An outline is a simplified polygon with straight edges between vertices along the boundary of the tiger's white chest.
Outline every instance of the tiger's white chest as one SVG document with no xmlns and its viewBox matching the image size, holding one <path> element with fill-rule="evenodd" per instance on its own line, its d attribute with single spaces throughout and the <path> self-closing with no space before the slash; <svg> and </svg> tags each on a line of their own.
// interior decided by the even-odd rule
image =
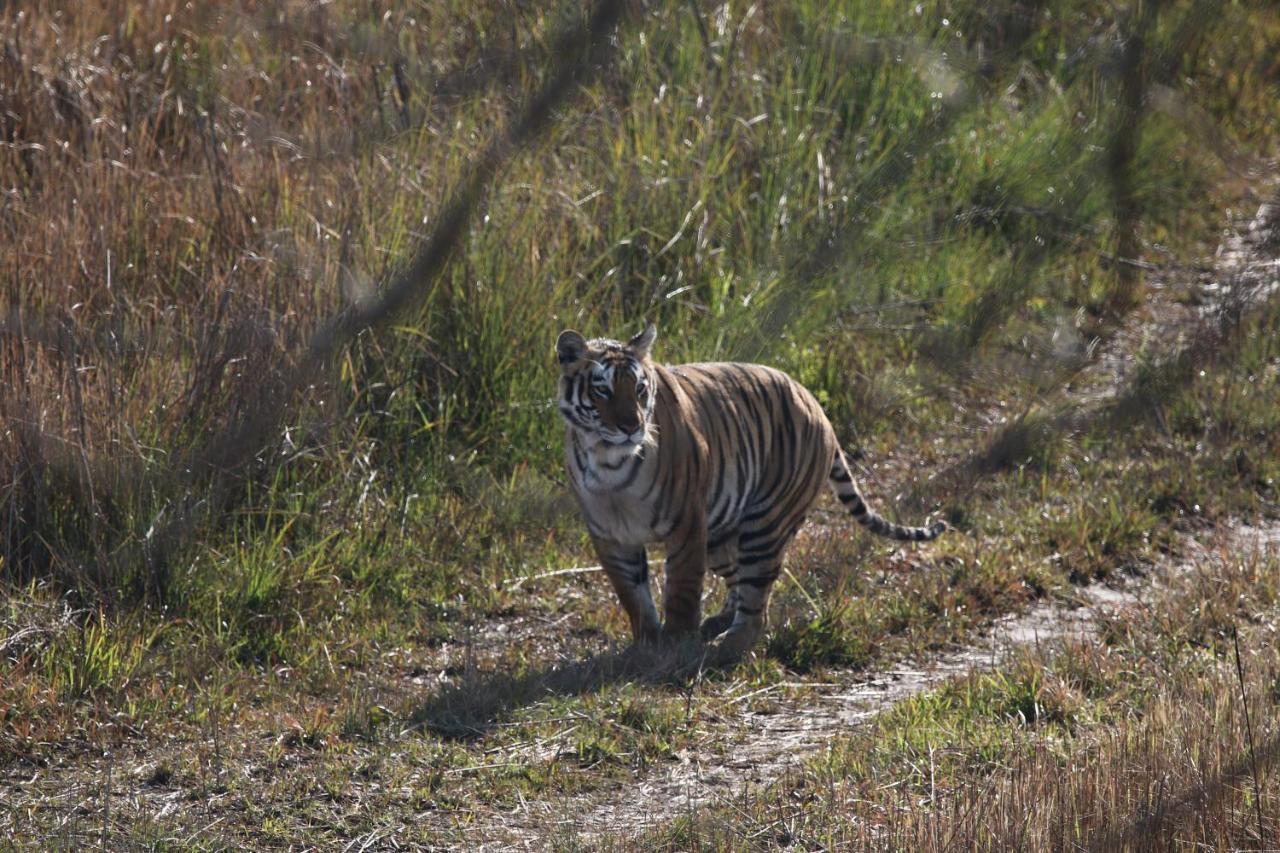
<svg viewBox="0 0 1280 853">
<path fill-rule="evenodd" d="M 567 454 L 567 466 L 589 530 L 595 536 L 606 538 L 623 544 L 640 545 L 660 539 L 663 531 L 656 529 L 653 496 L 646 498 L 652 476 L 648 468 L 655 463 L 651 458 L 635 457 L 633 452 L 612 452 L 608 449 L 585 448 L 570 438 Z"/>
<path fill-rule="evenodd" d="M 582 505 L 588 528 L 595 535 L 629 545 L 643 545 L 659 538 L 656 531 L 651 527 L 652 511 L 645 503 L 624 494 L 594 493 L 582 496 Z"/>
</svg>

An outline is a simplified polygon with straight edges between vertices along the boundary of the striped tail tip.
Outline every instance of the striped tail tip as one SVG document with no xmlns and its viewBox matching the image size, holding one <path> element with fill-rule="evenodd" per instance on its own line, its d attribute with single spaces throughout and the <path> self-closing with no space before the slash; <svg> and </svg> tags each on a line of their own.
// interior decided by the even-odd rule
<svg viewBox="0 0 1280 853">
<path fill-rule="evenodd" d="M 931 541 L 937 538 L 949 528 L 944 521 L 939 520 L 926 527 L 918 527 L 894 526 L 890 536 L 901 541 L 914 541 L 918 542 Z"/>
</svg>

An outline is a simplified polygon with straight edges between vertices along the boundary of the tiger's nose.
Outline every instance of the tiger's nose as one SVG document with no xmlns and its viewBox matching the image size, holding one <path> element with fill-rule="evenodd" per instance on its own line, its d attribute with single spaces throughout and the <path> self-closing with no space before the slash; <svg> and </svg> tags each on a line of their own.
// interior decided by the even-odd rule
<svg viewBox="0 0 1280 853">
<path fill-rule="evenodd" d="M 638 417 L 620 419 L 619 424 L 619 429 L 623 432 L 629 435 L 639 430 L 640 426 L 640 421 Z"/>
</svg>

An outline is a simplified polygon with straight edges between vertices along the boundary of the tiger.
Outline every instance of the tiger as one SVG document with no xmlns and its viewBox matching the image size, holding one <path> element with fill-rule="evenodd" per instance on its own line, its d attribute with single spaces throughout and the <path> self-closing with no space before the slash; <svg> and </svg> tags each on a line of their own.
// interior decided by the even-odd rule
<svg viewBox="0 0 1280 853">
<path fill-rule="evenodd" d="M 782 568 L 783 556 L 826 483 L 853 517 L 873 534 L 903 541 L 936 540 L 948 527 L 941 519 L 924 528 L 891 523 L 866 505 L 830 422 L 813 394 L 784 372 L 764 365 L 734 362 L 662 365 L 649 358 L 658 330 L 653 322 L 625 343 L 607 338 L 586 339 L 573 329 L 560 333 L 554 346 L 560 367 L 558 407 L 565 421 L 565 463 L 569 482 L 599 561 L 626 615 L 635 645 L 665 643 L 691 637 L 713 644 L 717 660 L 730 663 L 750 652 L 765 629 L 770 592 Z M 663 590 L 664 622 L 659 617 L 651 592 L 646 546 L 661 542 L 666 550 Z M 704 578 L 709 570 L 727 583 L 726 603 L 718 613 L 701 622 Z"/>
</svg>

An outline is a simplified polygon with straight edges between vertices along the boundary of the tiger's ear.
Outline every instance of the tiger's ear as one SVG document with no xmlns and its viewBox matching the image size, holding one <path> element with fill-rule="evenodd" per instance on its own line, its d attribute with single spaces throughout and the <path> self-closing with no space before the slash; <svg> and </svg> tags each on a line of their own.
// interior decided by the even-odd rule
<svg viewBox="0 0 1280 853">
<path fill-rule="evenodd" d="M 586 342 L 582 335 L 573 330 L 565 330 L 558 337 L 556 343 L 556 349 L 558 361 L 562 366 L 573 363 L 584 357 L 586 350 Z"/>
<path fill-rule="evenodd" d="M 627 347 L 633 351 L 636 355 L 642 359 L 647 357 L 650 349 L 657 336 L 657 328 L 655 324 L 650 322 L 643 331 L 635 336 L 628 342 Z"/>
</svg>

